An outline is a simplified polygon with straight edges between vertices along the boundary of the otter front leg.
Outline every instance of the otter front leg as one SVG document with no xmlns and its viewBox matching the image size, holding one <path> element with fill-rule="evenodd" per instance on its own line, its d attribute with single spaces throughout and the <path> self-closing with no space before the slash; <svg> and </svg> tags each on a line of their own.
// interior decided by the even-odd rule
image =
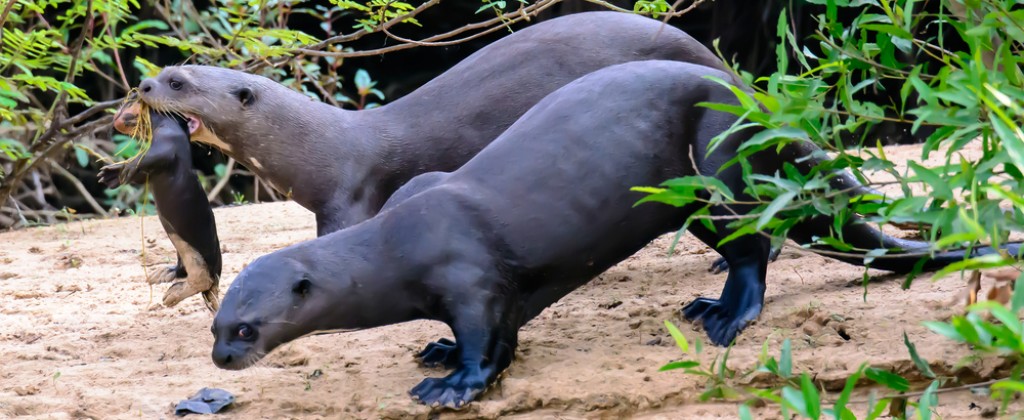
<svg viewBox="0 0 1024 420">
<path fill-rule="evenodd" d="M 437 407 L 461 408 L 475 399 L 496 382 L 499 375 L 511 365 L 517 345 L 518 323 L 514 301 L 507 296 L 497 302 L 493 297 L 505 295 L 486 292 L 475 295 L 476 303 L 463 301 L 454 312 L 451 326 L 456 338 L 453 350 L 445 353 L 446 358 L 457 355 L 458 361 L 453 372 L 444 378 L 427 378 L 409 391 L 412 398 L 426 405 Z"/>
<path fill-rule="evenodd" d="M 725 286 L 719 299 L 698 298 L 683 308 L 682 313 L 685 318 L 693 322 L 702 321 L 705 332 L 714 344 L 728 347 L 745 326 L 758 317 L 763 307 L 766 284 L 765 280 L 770 248 L 769 238 L 757 234 L 739 237 L 715 249 L 726 258 L 730 268 Z M 689 230 L 710 246 L 716 245 L 720 236 L 695 223 Z M 728 234 L 727 230 L 718 229 L 724 234 Z"/>
</svg>

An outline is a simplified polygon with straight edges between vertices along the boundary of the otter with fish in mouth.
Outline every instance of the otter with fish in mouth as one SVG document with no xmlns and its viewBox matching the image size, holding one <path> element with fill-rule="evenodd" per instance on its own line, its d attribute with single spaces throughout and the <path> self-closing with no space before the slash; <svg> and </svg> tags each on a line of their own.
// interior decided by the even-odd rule
<svg viewBox="0 0 1024 420">
<path fill-rule="evenodd" d="M 455 170 L 486 146 L 545 95 L 581 76 L 604 67 L 625 62 L 657 59 L 695 63 L 725 71 L 730 82 L 742 84 L 710 50 L 681 30 L 646 17 L 620 12 L 588 12 L 564 16 L 532 25 L 493 42 L 413 92 L 379 108 L 352 112 L 317 101 L 264 77 L 228 69 L 206 66 L 171 66 L 139 85 L 141 99 L 157 110 L 180 112 L 201 120 L 205 135 L 192 139 L 216 147 L 257 174 L 265 182 L 315 214 L 318 237 L 372 217 L 398 188 L 420 173 Z M 852 195 L 873 194 L 844 171 L 833 179 Z M 713 265 L 715 271 L 727 268 L 723 259 Z M 820 162 L 821 156 L 812 156 L 813 162 Z"/>
</svg>

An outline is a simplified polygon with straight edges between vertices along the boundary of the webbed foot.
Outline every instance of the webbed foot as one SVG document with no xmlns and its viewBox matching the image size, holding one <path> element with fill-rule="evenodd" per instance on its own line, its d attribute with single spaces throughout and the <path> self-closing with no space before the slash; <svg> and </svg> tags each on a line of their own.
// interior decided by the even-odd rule
<svg viewBox="0 0 1024 420">
<path fill-rule="evenodd" d="M 431 368 L 443 366 L 446 369 L 455 369 L 459 364 L 459 353 L 455 342 L 446 338 L 440 338 L 439 341 L 428 343 L 425 348 L 414 356 L 422 366 Z"/>
<path fill-rule="evenodd" d="M 464 407 L 471 402 L 487 388 L 486 376 L 478 369 L 471 369 L 463 367 L 444 378 L 427 378 L 410 390 L 411 397 L 421 403 L 433 407 L 444 407 L 456 409 Z"/>
<path fill-rule="evenodd" d="M 757 318 L 762 309 L 762 304 L 753 304 L 738 308 L 733 308 L 719 300 L 707 298 L 698 298 L 682 309 L 682 314 L 684 318 L 692 322 L 702 321 L 703 327 L 711 342 L 717 345 L 724 346 L 730 345 L 736 337 L 749 323 Z"/>
</svg>

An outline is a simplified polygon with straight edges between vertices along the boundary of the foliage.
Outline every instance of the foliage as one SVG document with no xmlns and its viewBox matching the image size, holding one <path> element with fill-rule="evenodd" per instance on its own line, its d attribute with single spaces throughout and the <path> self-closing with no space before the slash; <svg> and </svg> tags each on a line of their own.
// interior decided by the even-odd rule
<svg viewBox="0 0 1024 420">
<path fill-rule="evenodd" d="M 393 34 L 396 28 L 423 26 L 417 14 L 440 3 L 436 0 L 414 3 L 378 0 L 332 0 L 326 3 L 307 0 L 254 0 L 244 2 L 217 0 L 202 8 L 187 0 L 0 0 L 0 228 L 55 221 L 66 202 L 85 202 L 78 214 L 90 212 L 104 216 L 124 209 L 146 211 L 144 189 L 129 185 L 110 192 L 98 188 L 92 176 L 103 163 L 124 158 L 123 147 L 133 150 L 129 141 L 110 133 L 111 111 L 139 77 L 155 76 L 163 65 L 184 61 L 233 68 L 261 74 L 331 105 L 360 109 L 376 107 L 385 99 L 383 91 L 365 70 L 343 68 L 344 58 L 376 55 L 423 45 L 454 45 L 529 19 L 561 0 L 507 1 L 485 0 L 478 13 L 491 9 L 496 16 L 421 40 L 409 40 Z M 215 204 L 238 201 L 237 193 L 226 190 L 224 177 L 252 174 L 235 168 L 230 160 L 223 171 L 200 175 Z M 362 37 L 379 36 L 384 47 L 360 50 L 355 45 Z M 645 14 L 673 14 L 661 1 L 657 8 L 638 8 Z M 350 82 L 342 74 L 355 74 Z M 622 11 L 610 3 L 601 4 Z"/>
<path fill-rule="evenodd" d="M 826 214 L 842 222 L 860 213 L 870 222 L 907 224 L 931 227 L 924 233 L 933 251 L 1004 242 L 1009 233 L 1024 231 L 1024 130 L 1024 54 L 1024 12 L 1010 0 L 967 1 L 965 6 L 949 0 L 927 3 L 913 0 L 809 0 L 825 6 L 825 13 L 817 16 L 818 28 L 811 40 L 795 39 L 785 12 L 778 19 L 778 71 L 755 81 L 752 92 L 732 87 L 737 104 L 703 104 L 709 108 L 743 117 L 730 130 L 717 137 L 711 148 L 731 133 L 754 127 L 761 130 L 738 149 L 738 157 L 727 164 L 741 164 L 747 182 L 743 191 L 730 191 L 707 174 L 672 180 L 658 187 L 637 189 L 650 195 L 644 199 L 679 206 L 697 202 L 709 206 L 751 201 L 742 194 L 752 195 L 757 208 L 729 225 L 736 232 L 725 240 L 746 234 L 771 233 L 778 244 L 798 221 Z M 911 161 L 907 172 L 898 171 L 877 140 L 868 136 L 869 128 L 885 123 L 903 123 L 925 140 L 921 160 L 937 153 L 944 157 L 944 163 L 933 168 Z M 751 155 L 775 150 L 796 141 L 810 141 L 837 155 L 806 174 L 787 164 L 783 174 L 754 174 L 746 162 Z M 899 185 L 901 197 L 859 196 L 829 188 L 828 180 L 836 170 L 850 170 L 868 186 Z M 891 251 L 886 249 L 858 249 L 837 236 L 818 238 L 815 244 L 846 253 L 857 252 L 869 263 Z M 955 263 L 936 277 L 955 271 L 1010 264 L 1014 259 L 996 254 Z M 896 179 L 888 182 L 869 182 L 861 171 L 884 172 Z M 980 156 L 975 161 L 961 158 L 968 146 L 980 148 Z M 848 9 L 859 13 L 850 21 L 840 21 L 838 15 Z M 708 221 L 707 211 L 695 214 L 690 220 Z M 850 153 L 850 137 L 862 154 Z M 924 187 L 928 195 L 914 195 L 914 187 Z M 883 94 L 882 101 L 864 98 Z M 923 10 L 929 4 L 939 10 Z"/>
<path fill-rule="evenodd" d="M 706 391 L 698 398 L 703 402 L 711 399 L 744 401 L 739 410 L 739 418 L 753 418 L 749 406 L 771 403 L 771 410 L 777 409 L 784 419 L 795 415 L 811 419 L 828 418 L 845 420 L 861 418 L 874 419 L 887 415 L 903 418 L 931 418 L 932 410 L 938 406 L 942 387 L 956 379 L 937 376 L 904 332 L 903 338 L 911 359 L 922 376 L 932 379 L 924 386 L 915 386 L 904 376 L 863 363 L 845 379 L 844 386 L 835 397 L 829 397 L 807 372 L 794 372 L 790 339 L 783 340 L 778 359 L 768 354 L 768 343 L 764 342 L 757 366 L 740 373 L 725 366 L 731 348 L 724 350 L 720 364 L 717 355 L 706 368 L 699 360 L 686 359 L 671 362 L 661 367 L 661 371 L 678 370 L 707 379 Z M 972 350 L 971 360 L 995 355 L 1010 362 L 1011 370 L 1009 377 L 977 385 L 978 389 L 989 386 L 992 397 L 1001 401 L 1000 413 L 1006 413 L 1009 403 L 1020 393 L 1024 393 L 1024 342 L 1021 335 L 1020 311 L 1024 308 L 1024 274 L 1016 282 L 1010 309 L 992 300 L 968 306 L 966 315 L 956 315 L 948 322 L 925 322 L 928 328 L 957 342 L 969 345 Z M 763 388 L 738 388 L 733 383 L 759 372 L 767 373 L 779 382 L 778 386 Z M 868 401 L 854 401 L 850 397 L 867 380 L 894 393 L 878 398 L 873 390 Z M 685 356 L 698 356 L 703 350 L 696 345 L 692 353 L 687 339 L 670 321 L 664 324 Z M 854 405 L 865 407 L 864 415 L 856 416 Z M 918 392 L 908 393 L 912 388 L 918 388 Z"/>
</svg>

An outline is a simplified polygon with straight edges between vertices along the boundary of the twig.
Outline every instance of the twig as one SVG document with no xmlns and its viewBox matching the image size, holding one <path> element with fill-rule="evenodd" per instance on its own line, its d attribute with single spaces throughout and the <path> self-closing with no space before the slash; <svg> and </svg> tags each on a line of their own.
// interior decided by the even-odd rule
<svg viewBox="0 0 1024 420">
<path fill-rule="evenodd" d="M 513 23 L 522 20 L 522 12 L 513 11 L 485 21 L 469 24 L 445 33 L 432 36 L 422 40 L 409 43 L 402 44 L 370 50 L 347 52 L 329 52 L 319 51 L 309 48 L 298 48 L 293 50 L 298 53 L 313 56 L 346 58 L 378 55 L 425 45 L 434 46 L 451 45 L 451 43 L 442 43 L 438 41 L 451 38 L 465 32 L 488 27 L 486 34 L 497 30 L 493 25 L 506 22 Z M 527 13 L 534 15 L 558 3 L 561 0 L 542 0 L 526 8 Z M 460 43 L 482 35 L 479 34 L 461 39 Z"/>
<path fill-rule="evenodd" d="M 363 28 L 351 34 L 332 37 L 318 43 L 311 45 L 305 48 L 312 50 L 318 50 L 333 44 L 342 43 L 356 40 L 370 33 Z M 398 23 L 414 17 L 428 8 L 440 3 L 440 0 L 431 0 L 424 3 L 408 13 L 385 22 L 381 25 L 379 29 L 387 29 Z"/>
<path fill-rule="evenodd" d="M 108 217 L 108 213 L 98 204 L 83 184 L 71 173 L 56 163 L 51 161 L 51 167 L 57 171 L 57 173 L 64 177 L 75 186 L 78 191 L 93 209 L 97 213 L 104 217 Z"/>
<path fill-rule="evenodd" d="M 207 195 L 208 201 L 212 201 L 218 196 L 221 191 L 227 184 L 231 176 L 235 166 L 236 162 L 234 159 L 229 157 L 223 177 L 219 180 Z"/>
<path fill-rule="evenodd" d="M 95 103 L 93 106 L 65 121 L 67 125 L 71 126 L 76 125 L 92 117 L 96 114 L 100 112 L 118 105 L 124 100 L 122 99 L 115 99 L 107 101 Z"/>
<path fill-rule="evenodd" d="M 2 13 L 0 13 L 0 28 L 4 28 L 3 27 L 8 16 L 14 5 L 19 0 L 8 0 L 7 4 L 6 4 Z M 3 43 L 3 33 L 0 29 L 0 51 L 2 51 Z"/>
<path fill-rule="evenodd" d="M 308 75 L 302 68 L 302 67 L 297 60 L 293 67 L 298 74 L 296 79 L 301 85 L 303 79 L 310 79 L 311 84 L 318 90 L 325 100 L 334 106 L 340 108 L 340 104 L 321 86 L 321 84 L 316 81 L 309 78 Z"/>
<path fill-rule="evenodd" d="M 122 81 L 124 90 L 127 91 L 131 89 L 130 85 L 125 74 L 123 64 L 121 60 L 118 48 L 112 48 L 115 61 L 117 65 L 117 69 Z M 113 33 L 109 23 L 108 14 L 102 14 L 104 22 L 104 26 L 108 34 L 114 41 L 116 38 Z"/>
</svg>

